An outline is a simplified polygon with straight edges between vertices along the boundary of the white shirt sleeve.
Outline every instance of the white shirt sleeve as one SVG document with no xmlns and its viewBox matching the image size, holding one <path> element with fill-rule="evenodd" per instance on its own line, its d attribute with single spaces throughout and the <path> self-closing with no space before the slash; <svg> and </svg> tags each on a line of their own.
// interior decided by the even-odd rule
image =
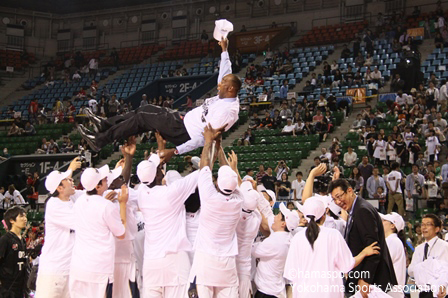
<svg viewBox="0 0 448 298">
<path fill-rule="evenodd" d="M 290 245 L 287 256 L 285 264 L 284 273 L 283 277 L 287 279 L 293 282 L 295 282 L 297 278 L 297 274 L 296 273 L 301 271 L 301 270 L 298 266 L 300 265 L 299 264 L 297 256 L 300 252 L 300 246 L 298 245 L 298 241 L 295 240 L 298 238 L 293 238 Z"/>
<path fill-rule="evenodd" d="M 338 232 L 339 233 L 334 233 L 335 237 L 334 236 L 334 241 L 331 246 L 337 250 L 337 257 L 335 261 L 335 267 L 342 271 L 341 272 L 345 273 L 349 272 L 353 268 L 355 264 L 355 260 L 349 248 L 341 234 Z"/>
<path fill-rule="evenodd" d="M 46 223 L 51 223 L 57 226 L 67 229 L 75 229 L 76 219 L 75 213 L 73 208 L 59 208 L 58 204 L 52 204 L 56 202 L 51 202 L 51 200 L 60 200 L 56 197 L 51 198 L 47 205 L 47 209 L 45 219 Z M 69 202 L 63 202 L 63 204 L 69 204 Z M 57 208 L 57 210 L 53 209 Z"/>
<path fill-rule="evenodd" d="M 15 204 L 19 205 L 23 204 L 27 204 L 26 203 L 23 197 L 18 190 L 15 190 L 14 193 L 14 198 Z"/>
<path fill-rule="evenodd" d="M 207 166 L 199 170 L 198 186 L 200 201 L 204 201 L 217 191 L 213 183 L 212 177 L 212 173 L 209 167 Z"/>
<path fill-rule="evenodd" d="M 227 51 L 225 51 L 221 53 L 221 59 L 219 73 L 218 80 L 218 84 L 222 81 L 223 77 L 227 75 L 232 73 L 232 69 L 231 67 L 232 65 L 230 60 L 229 55 Z"/>
<path fill-rule="evenodd" d="M 107 207 L 106 205 L 105 211 L 103 215 L 103 219 L 114 236 L 119 237 L 124 235 L 125 233 L 125 228 L 121 220 L 119 209 L 116 208 L 112 202 L 107 202 Z"/>
<path fill-rule="evenodd" d="M 174 200 L 171 202 L 174 204 L 178 203 L 182 204 L 188 199 L 189 195 L 193 193 L 197 187 L 199 174 L 199 169 L 183 178 L 178 180 L 173 183 L 173 186 L 168 188 L 170 192 L 169 193 L 169 198 Z"/>
<path fill-rule="evenodd" d="M 276 256 L 278 253 L 278 243 L 273 243 L 276 242 L 271 240 L 273 240 L 272 235 L 269 237 L 261 242 L 254 243 L 252 247 L 252 255 L 253 257 L 262 259 Z"/>
<path fill-rule="evenodd" d="M 238 112 L 234 113 L 232 109 L 228 109 L 219 114 L 219 117 L 211 117 L 209 123 L 213 128 L 217 129 L 222 127 L 225 126 L 225 131 L 228 131 L 238 119 Z M 203 138 L 200 139 L 203 140 Z"/>
<path fill-rule="evenodd" d="M 179 155 L 182 154 L 189 152 L 200 147 L 204 145 L 204 138 L 197 138 L 195 139 L 191 139 L 188 141 L 176 147 L 177 150 Z"/>
</svg>

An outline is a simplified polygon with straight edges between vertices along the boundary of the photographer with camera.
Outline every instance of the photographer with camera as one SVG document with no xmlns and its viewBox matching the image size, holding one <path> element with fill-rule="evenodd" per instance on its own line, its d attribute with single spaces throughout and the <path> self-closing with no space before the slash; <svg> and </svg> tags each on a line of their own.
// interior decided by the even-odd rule
<svg viewBox="0 0 448 298">
<path fill-rule="evenodd" d="M 290 170 L 290 169 L 286 164 L 284 160 L 280 160 L 277 166 L 274 171 L 275 171 L 277 175 L 276 178 L 277 180 L 281 180 L 282 174 L 285 173 L 286 173 L 287 176 Z"/>
<path fill-rule="evenodd" d="M 415 163 L 412 167 L 412 172 L 411 174 L 407 176 L 405 186 L 406 190 L 407 198 L 413 200 L 413 207 L 414 215 L 418 208 L 418 200 L 422 198 L 422 197 L 426 197 L 425 193 L 426 191 L 424 187 L 425 181 L 425 177 L 421 174 L 419 172 L 419 168 Z"/>
</svg>

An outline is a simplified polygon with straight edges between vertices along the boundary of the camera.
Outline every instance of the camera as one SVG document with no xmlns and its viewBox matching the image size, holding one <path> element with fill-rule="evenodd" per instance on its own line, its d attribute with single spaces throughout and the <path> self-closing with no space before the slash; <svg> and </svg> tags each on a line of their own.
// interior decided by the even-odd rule
<svg viewBox="0 0 448 298">
<path fill-rule="evenodd" d="M 79 156 L 79 160 L 81 163 L 81 168 L 82 170 L 90 166 L 89 162 L 87 162 L 86 158 L 83 154 L 83 152 L 81 152 Z"/>
</svg>

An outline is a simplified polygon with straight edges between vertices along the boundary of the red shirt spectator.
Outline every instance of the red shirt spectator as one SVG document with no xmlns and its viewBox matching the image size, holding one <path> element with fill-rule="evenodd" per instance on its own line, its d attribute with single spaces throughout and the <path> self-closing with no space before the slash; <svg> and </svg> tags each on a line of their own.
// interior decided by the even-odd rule
<svg viewBox="0 0 448 298">
<path fill-rule="evenodd" d="M 37 100 L 33 100 L 30 102 L 29 109 L 29 113 L 32 114 L 37 114 L 38 110 L 38 105 Z"/>
</svg>

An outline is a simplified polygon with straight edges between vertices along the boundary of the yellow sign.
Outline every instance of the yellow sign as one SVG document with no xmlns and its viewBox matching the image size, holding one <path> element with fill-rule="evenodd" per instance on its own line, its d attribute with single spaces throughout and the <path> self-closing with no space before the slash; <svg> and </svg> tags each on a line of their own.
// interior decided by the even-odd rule
<svg viewBox="0 0 448 298">
<path fill-rule="evenodd" d="M 346 96 L 348 96 L 352 97 L 352 101 L 354 105 L 355 104 L 365 103 L 366 99 L 366 89 L 364 88 L 353 88 L 355 89 L 350 89 L 346 90 Z"/>
<path fill-rule="evenodd" d="M 422 27 L 418 27 L 420 28 L 415 28 L 407 29 L 407 34 L 410 36 L 415 37 L 420 36 L 424 36 L 424 28 Z"/>
</svg>

